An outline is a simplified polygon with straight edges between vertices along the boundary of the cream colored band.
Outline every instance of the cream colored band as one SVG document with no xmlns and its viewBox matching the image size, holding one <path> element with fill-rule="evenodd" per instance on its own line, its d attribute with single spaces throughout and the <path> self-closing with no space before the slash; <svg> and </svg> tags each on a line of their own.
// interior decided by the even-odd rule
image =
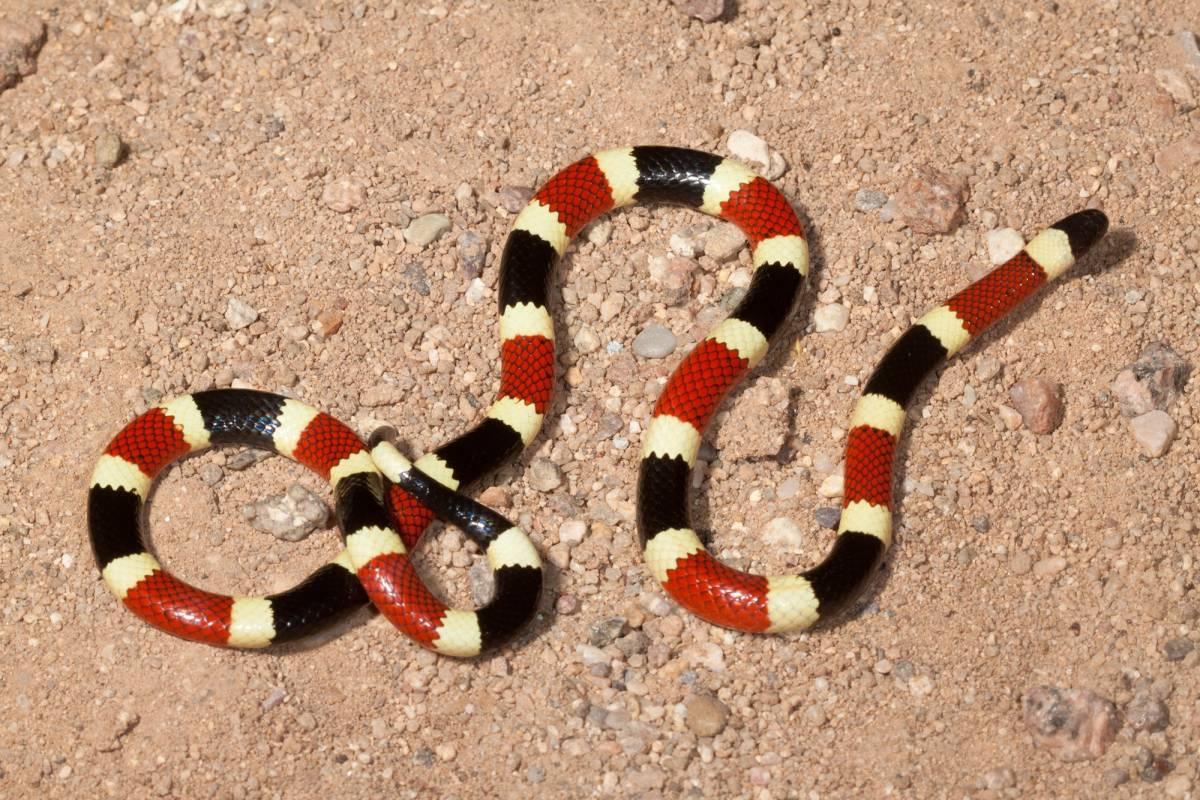
<svg viewBox="0 0 1200 800">
<path fill-rule="evenodd" d="M 158 407 L 181 428 L 185 440 L 193 452 L 208 447 L 210 442 L 210 434 L 205 426 L 203 418 L 197 405 L 191 395 L 184 395 L 162 404 Z"/>
<path fill-rule="evenodd" d="M 605 175 L 610 187 L 615 208 L 625 206 L 633 202 L 638 190 L 639 171 L 631 148 L 604 151 L 594 154 L 596 162 Z"/>
<path fill-rule="evenodd" d="M 674 569 L 679 561 L 705 549 L 693 529 L 668 529 L 658 533 L 647 542 L 644 555 L 646 562 L 652 574 L 662 585 L 668 580 L 668 572 Z"/>
<path fill-rule="evenodd" d="M 743 185 L 752 181 L 758 176 L 746 166 L 734 160 L 727 159 L 718 164 L 704 191 L 703 200 L 700 210 L 707 214 L 715 216 L 720 214 L 722 204 Z"/>
<path fill-rule="evenodd" d="M 645 436 L 643 447 L 643 457 L 654 455 L 666 458 L 680 458 L 690 467 L 694 464 L 701 441 L 701 434 L 692 424 L 673 416 L 664 414 L 652 418 Z"/>
<path fill-rule="evenodd" d="M 149 490 L 151 478 L 144 473 L 139 466 L 118 456 L 101 455 L 91 477 L 91 486 L 132 492 L 144 500 Z"/>
<path fill-rule="evenodd" d="M 889 433 L 898 438 L 902 430 L 906 415 L 904 407 L 889 398 L 878 394 L 869 393 L 861 396 L 854 408 L 850 421 L 850 428 L 866 425 Z"/>
</svg>

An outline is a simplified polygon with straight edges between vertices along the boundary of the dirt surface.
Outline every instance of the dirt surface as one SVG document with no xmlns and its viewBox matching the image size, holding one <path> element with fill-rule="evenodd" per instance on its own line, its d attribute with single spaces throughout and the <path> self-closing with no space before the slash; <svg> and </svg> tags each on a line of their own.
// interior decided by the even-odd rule
<svg viewBox="0 0 1200 800">
<path fill-rule="evenodd" d="M 0 796 L 9 797 L 1092 797 L 1189 797 L 1200 794 L 1196 487 L 1200 450 L 1195 377 L 1164 409 L 1179 430 L 1163 456 L 1147 458 L 1112 392 L 1115 376 L 1155 341 L 1200 361 L 1200 71 L 1177 32 L 1200 29 L 1200 10 L 1187 0 L 948 3 L 744 1 L 711 24 L 691 19 L 671 3 L 206 0 L 176 4 L 0 0 L 0 17 L 46 33 L 34 70 L 0 95 L 0 587 Z M 644 569 L 632 520 L 637 452 L 661 382 L 748 277 L 749 255 L 697 257 L 682 294 L 648 278 L 654 262 L 714 225 L 682 209 L 628 209 L 586 232 L 565 259 L 557 284 L 560 391 L 538 442 L 485 484 L 487 498 L 528 529 L 553 565 L 542 618 L 515 646 L 478 663 L 433 657 L 366 612 L 320 642 L 262 654 L 224 651 L 159 634 L 119 606 L 100 581 L 88 547 L 84 499 L 94 459 L 122 423 L 164 397 L 215 386 L 251 386 L 296 395 L 367 432 L 389 421 L 415 455 L 466 429 L 498 387 L 495 293 L 500 248 L 524 193 L 576 158 L 603 147 L 662 142 L 723 152 L 738 128 L 765 139 L 812 236 L 815 268 L 804 302 L 761 369 L 719 417 L 694 510 L 724 561 L 759 571 L 803 570 L 824 554 L 849 410 L 874 362 L 907 324 L 987 267 L 989 231 L 1012 227 L 1026 237 L 1079 207 L 1103 207 L 1114 223 L 1109 239 L 1057 285 L 956 359 L 918 398 L 901 451 L 897 541 L 882 577 L 847 620 L 802 636 L 760 637 L 720 631 L 675 609 Z M 299 483 L 329 498 L 321 481 L 278 457 L 239 471 L 231 449 L 186 460 L 161 481 L 150 512 L 154 548 L 179 576 L 213 590 L 248 593 L 285 589 L 337 552 L 333 527 L 291 544 L 250 527 L 240 509 Z M 1039 685 L 1091 690 L 1126 717 L 1114 742 L 1091 760 L 1065 764 L 1026 729 L 1021 698 Z M 927 236 L 871 207 L 933 169 L 966 186 L 961 226 Z M 456 602 L 469 603 L 474 550 L 448 530 L 422 545 L 424 571 Z M 1063 421 L 1041 436 L 1012 419 L 1010 388 L 1036 376 L 1061 386 Z M 633 339 L 653 321 L 679 339 L 665 359 L 635 356 Z M 405 240 L 413 219 L 445 213 L 451 227 L 428 246 Z M 487 241 L 481 276 L 474 279 L 473 234 Z"/>
</svg>

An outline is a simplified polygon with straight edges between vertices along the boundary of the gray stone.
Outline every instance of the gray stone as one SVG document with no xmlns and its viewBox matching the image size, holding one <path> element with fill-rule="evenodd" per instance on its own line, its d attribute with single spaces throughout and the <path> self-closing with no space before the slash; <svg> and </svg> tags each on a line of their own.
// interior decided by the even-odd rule
<svg viewBox="0 0 1200 800">
<path fill-rule="evenodd" d="M 293 484 L 285 495 L 273 496 L 247 506 L 243 513 L 249 520 L 251 525 L 257 529 L 271 534 L 282 540 L 293 542 L 302 540 L 327 523 L 330 511 L 321 498 L 300 484 Z"/>
<path fill-rule="evenodd" d="M 615 616 L 598 621 L 591 626 L 589 637 L 589 642 L 593 647 L 604 648 L 626 633 L 629 627 L 625 617 Z"/>
<path fill-rule="evenodd" d="M 1163 647 L 1163 653 L 1166 660 L 1170 662 L 1175 662 L 1180 661 L 1187 657 L 1194 649 L 1194 643 L 1186 638 L 1181 637 L 1168 640 Z"/>
<path fill-rule="evenodd" d="M 634 354 L 642 358 L 656 359 L 668 356 L 675 350 L 677 344 L 675 335 L 668 329 L 657 323 L 649 323 L 634 340 L 632 347 Z"/>
<path fill-rule="evenodd" d="M 259 462 L 268 458 L 272 455 L 271 451 L 259 449 L 252 448 L 244 450 L 241 450 L 235 453 L 227 459 L 225 467 L 232 471 L 242 471 Z"/>
<path fill-rule="evenodd" d="M 443 214 L 437 213 L 423 215 L 412 221 L 404 231 L 403 235 L 406 241 L 419 247 L 425 247 L 440 238 L 452 226 L 449 218 Z"/>
<path fill-rule="evenodd" d="M 488 245 L 486 238 L 472 231 L 462 231 L 457 240 L 457 246 L 460 268 L 463 275 L 468 278 L 477 278 L 482 272 L 487 253 Z"/>
<path fill-rule="evenodd" d="M 498 198 L 500 206 L 510 213 L 514 214 L 519 212 L 526 206 L 533 196 L 533 191 L 527 187 L 509 186 L 505 186 L 500 189 L 498 193 Z"/>
<path fill-rule="evenodd" d="M 411 262 L 404 269 L 404 276 L 409 279 L 415 291 L 422 296 L 428 296 L 430 292 L 430 287 L 425 269 L 419 262 Z"/>
<path fill-rule="evenodd" d="M 537 490 L 543 492 L 550 492 L 562 486 L 563 479 L 560 469 L 555 463 L 546 458 L 535 458 L 530 465 L 529 474 L 529 483 Z"/>
<path fill-rule="evenodd" d="M 824 528 L 836 530 L 840 520 L 841 510 L 835 507 L 819 507 L 814 510 L 814 517 L 818 524 Z"/>
<path fill-rule="evenodd" d="M 859 211 L 864 212 L 875 210 L 884 206 L 888 201 L 888 197 L 886 193 L 877 190 L 862 188 L 855 194 L 854 201 L 855 208 Z"/>
<path fill-rule="evenodd" d="M 726 0 L 671 0 L 682 13 L 706 23 L 716 21 L 724 15 L 726 7 Z"/>
<path fill-rule="evenodd" d="M 200 466 L 198 473 L 201 480 L 208 486 L 214 486 L 220 483 L 223 478 L 223 471 L 219 465 L 212 463 L 207 463 Z"/>
<path fill-rule="evenodd" d="M 1136 693 L 1125 709 L 1125 717 L 1131 728 L 1136 731 L 1158 732 L 1165 729 L 1169 723 L 1169 713 L 1165 703 L 1148 690 L 1143 690 Z"/>
</svg>

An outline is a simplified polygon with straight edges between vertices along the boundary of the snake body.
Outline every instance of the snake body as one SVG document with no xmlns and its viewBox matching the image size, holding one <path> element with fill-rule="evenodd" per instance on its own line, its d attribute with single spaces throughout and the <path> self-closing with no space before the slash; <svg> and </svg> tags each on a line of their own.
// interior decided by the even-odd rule
<svg viewBox="0 0 1200 800">
<path fill-rule="evenodd" d="M 880 563 L 890 539 L 891 466 L 906 404 L 924 376 L 1042 284 L 1060 274 L 1104 234 L 1108 221 L 1096 210 L 1072 215 L 1036 237 L 1023 252 L 921 319 L 901 337 L 876 370 L 856 408 L 847 442 L 844 506 L 837 541 L 826 561 L 804 575 L 767 578 L 732 570 L 709 555 L 688 520 L 688 482 L 704 430 L 724 396 L 766 353 L 769 341 L 791 314 L 809 267 L 804 229 L 783 194 L 740 163 L 700 151 L 652 146 L 603 151 L 579 160 L 547 180 L 517 217 L 503 251 L 499 283 L 501 375 L 498 396 L 478 425 L 411 463 L 378 431 L 366 445 L 344 424 L 293 399 L 247 390 L 220 390 L 179 397 L 139 416 L 111 441 L 93 475 L 88 504 L 92 547 L 105 581 L 126 606 L 153 625 L 181 637 L 232 647 L 259 647 L 296 639 L 330 624 L 368 600 L 400 630 L 423 646 L 448 655 L 473 656 L 509 641 L 536 612 L 542 580 L 541 560 L 527 536 L 502 516 L 458 494 L 536 439 L 552 396 L 555 360 L 553 322 L 546 302 L 550 275 L 571 240 L 589 221 L 610 210 L 642 201 L 685 205 L 736 224 L 748 238 L 755 273 L 739 306 L 686 356 L 664 387 L 645 435 L 638 487 L 638 529 L 650 570 L 676 602 L 710 622 L 743 631 L 783 631 L 806 627 L 856 598 Z M 210 444 L 250 443 L 296 459 L 331 481 L 346 549 L 293 590 L 264 598 L 236 598 L 204 592 L 172 577 L 145 548 L 141 527 L 142 504 L 156 475 L 172 461 Z M 484 550 L 495 575 L 495 597 L 477 612 L 449 609 L 421 582 L 407 554 L 436 517 L 456 524 Z"/>
</svg>

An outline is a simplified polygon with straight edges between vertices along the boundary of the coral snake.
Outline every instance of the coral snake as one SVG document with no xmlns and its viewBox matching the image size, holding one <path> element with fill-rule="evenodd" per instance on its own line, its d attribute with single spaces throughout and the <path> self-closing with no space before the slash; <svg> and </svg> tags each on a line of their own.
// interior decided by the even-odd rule
<svg viewBox="0 0 1200 800">
<path fill-rule="evenodd" d="M 390 442 L 386 428 L 365 443 L 343 423 L 294 399 L 259 391 L 226 389 L 177 397 L 135 418 L 108 444 L 93 473 L 88 500 L 89 529 L 95 559 L 109 588 L 128 608 L 155 627 L 185 638 L 230 647 L 260 647 L 298 639 L 329 625 L 369 601 L 407 636 L 428 648 L 452 656 L 474 656 L 510 640 L 537 612 L 543 577 L 541 559 L 526 534 L 502 516 L 459 493 L 534 441 L 551 400 L 555 366 L 554 325 L 546 302 L 550 275 L 571 240 L 589 221 L 612 209 L 640 201 L 686 205 L 738 225 L 749 242 L 755 272 L 739 305 L 685 356 L 662 389 L 645 432 L 637 491 L 639 535 L 650 572 L 680 605 L 711 623 L 748 632 L 801 630 L 847 606 L 869 583 L 891 542 L 892 468 L 907 405 L 924 377 L 1044 284 L 1062 274 L 1106 233 L 1108 219 L 1096 209 L 1072 214 L 1038 234 L 1021 252 L 922 317 L 900 336 L 877 366 L 853 411 L 846 446 L 843 504 L 835 544 L 823 562 L 803 574 L 767 577 L 734 570 L 711 556 L 689 521 L 689 482 L 703 433 L 725 394 L 765 356 L 769 341 L 791 315 L 810 263 L 804 231 L 789 202 L 775 187 L 736 161 L 689 149 L 650 146 L 601 151 L 554 174 L 519 214 L 503 250 L 499 283 L 501 376 L 498 397 L 475 427 L 411 463 Z M 208 446 L 237 443 L 270 449 L 307 466 L 331 482 L 345 548 L 334 560 L 288 591 L 266 597 L 229 597 L 194 588 L 170 575 L 147 550 L 142 531 L 143 505 L 155 477 L 171 462 Z M 460 527 L 484 552 L 496 580 L 493 599 L 476 611 L 449 609 L 418 577 L 408 553 L 436 517 Z"/>
</svg>

